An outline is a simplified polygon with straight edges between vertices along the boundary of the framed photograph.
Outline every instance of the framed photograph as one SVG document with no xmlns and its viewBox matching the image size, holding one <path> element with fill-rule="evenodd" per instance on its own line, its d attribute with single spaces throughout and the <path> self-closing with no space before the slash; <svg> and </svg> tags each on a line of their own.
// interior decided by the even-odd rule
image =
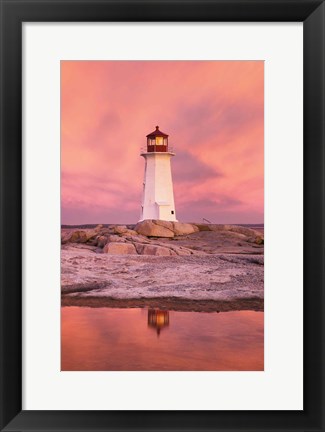
<svg viewBox="0 0 325 432">
<path fill-rule="evenodd" d="M 208 2 L 77 1 L 2 1 L 1 124 L 1 199 L 1 430 L 219 430 L 324 430 L 324 1 L 212 1 Z"/>
<path fill-rule="evenodd" d="M 92 60 L 62 60 L 61 65 L 61 279 L 62 301 L 61 330 L 61 371 L 264 371 L 264 274 L 263 186 L 264 182 L 264 61 L 244 61 Z M 143 135 L 141 126 L 151 119 L 160 118 L 162 123 L 170 125 L 168 133 L 157 125 Z M 237 167 L 244 163 L 244 167 L 236 179 Z M 80 101 L 90 97 L 89 103 L 80 107 Z"/>
</svg>

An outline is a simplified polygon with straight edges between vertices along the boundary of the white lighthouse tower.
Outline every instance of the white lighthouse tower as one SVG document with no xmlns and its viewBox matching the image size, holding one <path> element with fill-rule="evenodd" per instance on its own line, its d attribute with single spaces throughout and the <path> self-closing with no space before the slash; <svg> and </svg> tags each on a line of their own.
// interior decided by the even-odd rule
<svg viewBox="0 0 325 432">
<path fill-rule="evenodd" d="M 145 158 L 145 169 L 143 187 L 143 193 L 141 210 L 140 221 L 148 219 L 171 221 L 177 221 L 174 200 L 173 187 L 171 171 L 171 157 L 175 155 L 168 148 L 168 135 L 160 131 L 157 125 L 156 130 L 147 136 L 147 146 L 146 151 L 141 152 L 141 156 Z"/>
</svg>

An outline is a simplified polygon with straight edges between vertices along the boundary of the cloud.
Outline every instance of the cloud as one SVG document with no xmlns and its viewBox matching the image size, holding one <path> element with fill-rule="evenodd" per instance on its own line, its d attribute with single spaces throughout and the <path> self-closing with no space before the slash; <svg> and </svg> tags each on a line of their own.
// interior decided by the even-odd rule
<svg viewBox="0 0 325 432">
<path fill-rule="evenodd" d="M 221 172 L 215 167 L 209 165 L 201 161 L 198 157 L 194 156 L 190 153 L 185 151 L 180 151 L 172 160 L 172 165 L 173 181 L 178 184 L 185 183 L 201 183 L 208 179 L 215 178 L 222 176 Z"/>
<path fill-rule="evenodd" d="M 169 141 L 177 156 L 171 160 L 178 219 L 187 220 L 202 216 L 211 219 L 220 217 L 255 219 L 263 213 L 263 201 L 264 83 L 263 61 L 65 61 L 61 65 L 61 117 L 62 191 L 63 223 L 96 223 L 103 218 L 109 223 L 110 217 L 115 223 L 117 216 L 129 223 L 137 221 L 140 207 L 144 162 L 139 156 L 140 150 L 146 143 L 146 136 L 157 124 L 170 136 Z"/>
<path fill-rule="evenodd" d="M 233 142 L 233 138 L 241 135 L 245 137 L 249 131 L 253 130 L 258 126 L 263 125 L 264 116 L 263 101 L 253 99 L 255 98 L 228 100 L 225 98 L 220 98 L 217 100 L 211 96 L 197 101 L 189 106 L 184 105 L 178 108 L 177 116 L 178 122 L 186 128 L 186 134 L 185 143 L 195 149 L 199 143 L 208 143 L 210 148 L 216 148 Z"/>
<path fill-rule="evenodd" d="M 201 207 L 198 203 L 191 203 L 177 210 L 177 218 L 182 221 L 189 222 L 202 222 L 207 220 L 212 223 L 221 224 L 245 224 L 264 223 L 264 216 L 262 211 L 256 212 L 252 215 L 251 210 L 241 210 L 237 208 L 223 208 L 216 203 L 209 208 L 205 207 Z"/>
</svg>

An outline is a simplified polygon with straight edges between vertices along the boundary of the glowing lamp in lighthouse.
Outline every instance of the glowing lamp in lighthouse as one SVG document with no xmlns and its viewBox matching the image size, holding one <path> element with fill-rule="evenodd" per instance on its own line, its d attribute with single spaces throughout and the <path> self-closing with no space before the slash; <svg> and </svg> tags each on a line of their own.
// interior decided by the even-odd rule
<svg viewBox="0 0 325 432">
<path fill-rule="evenodd" d="M 141 210 L 140 221 L 150 219 L 170 221 L 177 221 L 176 216 L 171 169 L 171 158 L 175 154 L 168 149 L 168 135 L 160 131 L 157 125 L 156 130 L 147 135 L 147 145 L 146 150 L 141 152 L 141 156 L 145 158 L 145 169 L 143 187 L 143 192 Z"/>
</svg>

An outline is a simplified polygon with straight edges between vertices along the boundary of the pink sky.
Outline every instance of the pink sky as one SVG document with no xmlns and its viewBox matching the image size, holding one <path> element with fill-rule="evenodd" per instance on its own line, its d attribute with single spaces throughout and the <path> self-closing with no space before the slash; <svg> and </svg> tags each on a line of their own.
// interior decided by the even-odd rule
<svg viewBox="0 0 325 432">
<path fill-rule="evenodd" d="M 61 61 L 61 202 L 62 224 L 109 223 L 136 223 L 139 219 L 144 166 L 144 159 L 139 156 L 140 148 L 146 146 L 146 135 L 154 130 L 156 125 L 169 136 L 169 144 L 176 154 L 172 161 L 176 214 L 179 221 L 192 221 L 201 222 L 204 217 L 214 223 L 264 223 L 264 62 L 258 61 Z"/>
</svg>

